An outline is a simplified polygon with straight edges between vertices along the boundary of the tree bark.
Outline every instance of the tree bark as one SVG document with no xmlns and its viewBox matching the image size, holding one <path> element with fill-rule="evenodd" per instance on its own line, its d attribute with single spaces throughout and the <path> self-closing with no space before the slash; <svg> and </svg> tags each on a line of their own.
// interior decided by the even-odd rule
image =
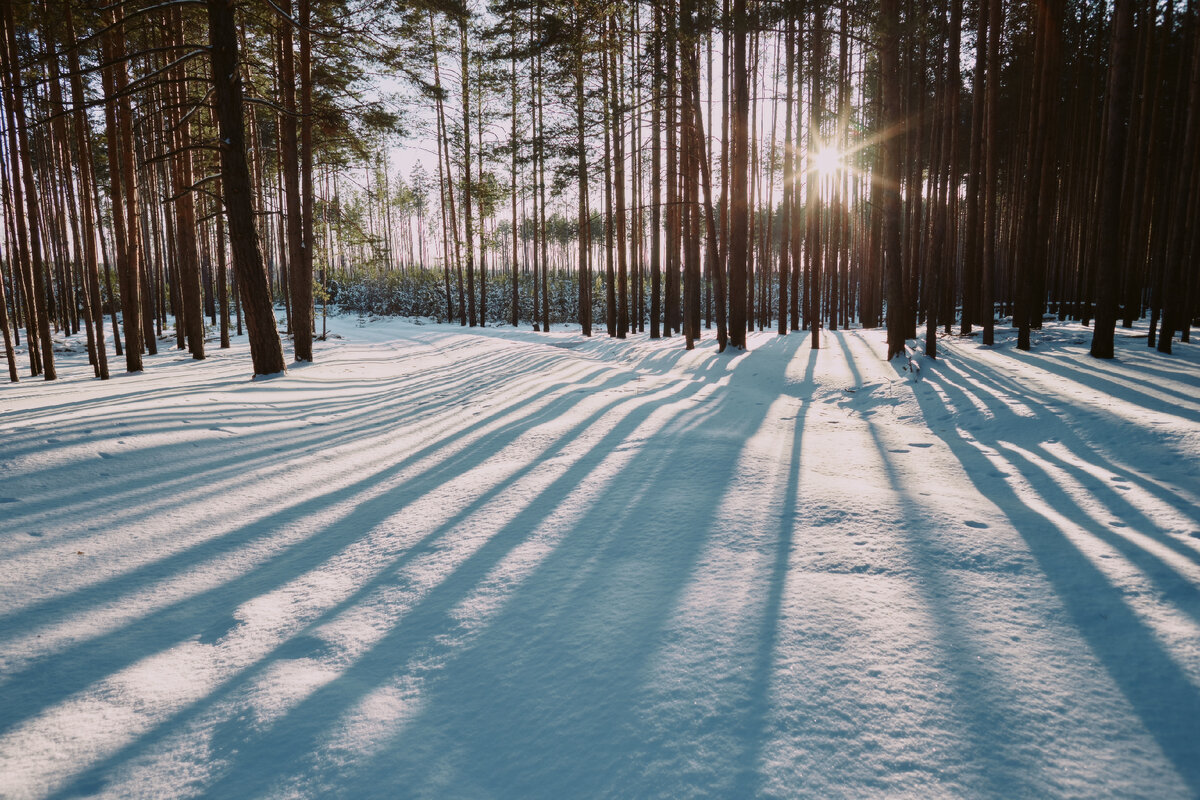
<svg viewBox="0 0 1200 800">
<path fill-rule="evenodd" d="M 888 343 L 887 356 L 889 360 L 905 352 L 905 336 L 908 326 L 907 311 L 904 294 L 904 276 L 901 260 L 900 215 L 900 152 L 903 121 L 900 114 L 900 96 L 897 37 L 900 21 L 897 0 L 881 0 L 879 22 L 879 40 L 882 98 L 882 116 L 880 127 L 884 132 L 879 190 L 883 197 L 883 253 L 887 287 L 887 315 Z"/>
<path fill-rule="evenodd" d="M 276 324 L 265 265 L 260 248 L 251 193 L 252 187 L 246 155 L 242 88 L 233 0 L 207 0 L 208 21 L 212 56 L 212 76 L 219 129 L 223 193 L 235 273 L 245 315 L 254 373 L 261 376 L 285 371 L 282 347 Z"/>
<path fill-rule="evenodd" d="M 1101 239 L 1097 247 L 1097 302 L 1090 353 L 1096 358 L 1112 358 L 1114 354 L 1114 339 L 1121 264 L 1117 245 L 1121 221 L 1120 215 L 1121 201 L 1120 182 L 1123 171 L 1127 138 L 1131 88 L 1129 45 L 1132 38 L 1133 0 L 1115 0 L 1106 110 L 1106 120 L 1099 185 L 1101 194 L 1098 225 Z"/>
<path fill-rule="evenodd" d="M 4 2 L 3 7 L 4 41 L 6 72 L 6 104 L 9 116 L 9 154 L 12 167 L 12 189 L 14 196 L 14 217 L 17 222 L 18 245 L 22 262 L 28 264 L 27 273 L 30 277 L 32 303 L 25 311 L 35 322 L 39 341 L 40 371 L 46 381 L 57 379 L 50 328 L 51 309 L 48 305 L 48 288 L 45 283 L 41 244 L 40 211 L 36 185 L 33 177 L 27 126 L 25 117 L 23 92 L 20 74 L 12 3 Z M 26 208 L 21 208 L 22 198 Z"/>
<path fill-rule="evenodd" d="M 749 140 L 748 133 L 749 95 L 747 60 L 747 35 L 749 24 L 745 0 L 733 0 L 734 49 L 734 108 L 731 138 L 730 240 L 729 245 L 729 314 L 730 342 L 735 349 L 744 350 L 746 346 L 746 275 L 747 271 L 749 212 L 747 205 L 748 161 Z"/>
</svg>

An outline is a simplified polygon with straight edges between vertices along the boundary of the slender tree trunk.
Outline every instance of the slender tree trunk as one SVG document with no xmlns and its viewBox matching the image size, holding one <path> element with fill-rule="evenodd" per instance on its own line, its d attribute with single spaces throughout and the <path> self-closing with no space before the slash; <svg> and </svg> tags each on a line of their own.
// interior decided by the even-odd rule
<svg viewBox="0 0 1200 800">
<path fill-rule="evenodd" d="M 983 162 L 985 71 L 987 52 L 987 25 L 989 0 L 981 0 L 977 12 L 975 62 L 972 89 L 972 110 L 966 195 L 966 212 L 962 277 L 962 301 L 961 334 L 965 336 L 972 334 L 978 304 L 981 256 L 980 230 L 981 226 L 981 197 Z"/>
<path fill-rule="evenodd" d="M 442 159 L 439 163 L 440 183 L 443 188 L 448 202 L 450 219 L 448 234 L 453 245 L 454 262 L 457 279 L 456 283 L 459 305 L 459 319 L 462 326 L 467 326 L 467 309 L 463 283 L 461 252 L 461 242 L 458 235 L 457 218 L 451 157 L 450 137 L 445 115 L 443 98 L 444 90 L 441 84 L 438 56 L 437 34 L 433 11 L 429 10 L 429 16 L 435 83 L 436 108 L 439 130 L 439 140 Z M 447 260 L 450 252 L 444 247 Z"/>
<path fill-rule="evenodd" d="M 785 94 L 784 107 L 785 125 L 783 159 L 783 188 L 782 192 L 778 290 L 778 324 L 777 331 L 779 335 L 786 335 L 788 331 L 790 265 L 792 237 L 792 207 L 795 200 L 795 161 L 797 148 L 793 136 L 794 77 L 796 72 L 795 33 L 795 19 L 790 16 L 786 19 L 785 45 Z"/>
<path fill-rule="evenodd" d="M 888 360 L 905 353 L 905 336 L 908 326 L 907 311 L 904 295 L 904 278 L 901 260 L 900 215 L 901 139 L 903 122 L 900 113 L 900 95 L 897 40 L 900 24 L 897 0 L 881 0 L 879 22 L 880 62 L 882 93 L 882 117 L 880 127 L 885 133 L 882 143 L 882 162 L 879 179 L 879 191 L 883 196 L 883 251 L 887 290 Z"/>
<path fill-rule="evenodd" d="M 471 141 L 469 75 L 468 20 L 465 13 L 458 18 L 461 60 L 461 96 L 463 120 L 463 165 L 462 169 L 465 249 L 466 254 L 467 294 L 467 314 L 469 325 L 473 327 L 478 324 L 476 309 L 474 251 L 472 205 L 471 158 Z"/>
<path fill-rule="evenodd" d="M 548 245 L 546 211 L 547 207 L 546 196 L 546 174 L 544 106 L 544 73 L 541 47 L 537 52 L 537 65 L 538 79 L 535 84 L 536 96 L 536 109 L 538 161 L 539 227 L 541 250 L 541 270 L 543 290 L 542 295 L 542 313 L 544 330 L 549 331 L 550 325 L 549 270 Z M 539 0 L 537 7 L 539 26 L 542 22 L 542 4 Z"/>
<path fill-rule="evenodd" d="M 693 139 L 699 154 L 700 180 L 704 195 L 706 246 L 710 253 L 708 261 L 714 284 L 717 329 L 718 353 L 726 350 L 728 339 L 726 304 L 727 289 L 724 270 L 720 266 L 722 262 L 718 234 L 718 228 L 714 210 L 712 180 L 708 157 L 703 144 L 707 142 L 700 106 L 699 80 L 698 71 L 693 60 L 690 71 L 691 83 L 689 88 L 693 101 L 692 106 L 694 114 Z"/>
<path fill-rule="evenodd" d="M 519 270 L 518 261 L 519 219 L 517 211 L 518 101 L 516 56 L 517 40 L 517 13 L 514 6 L 510 22 L 511 30 L 510 47 L 512 51 L 510 61 L 511 121 L 511 211 L 512 232 L 511 263 L 511 323 L 515 329 L 519 324 Z M 582 56 L 576 70 L 578 132 L 580 144 L 580 158 L 585 159 L 582 149 L 584 126 L 582 107 L 583 102 L 582 77 Z M 581 188 L 580 234 L 583 238 L 583 219 L 586 203 L 586 191 Z M 584 314 L 583 308 L 584 286 L 581 279 L 580 286 L 580 314 Z M 582 319 L 585 334 L 590 334 L 590 325 Z M 581 266 L 585 260 L 585 253 L 581 244 Z M 585 177 L 585 167 L 581 167 L 580 174 Z M 576 0 L 576 13 L 578 17 L 578 0 Z M 581 186 L 586 185 L 581 178 Z"/>
<path fill-rule="evenodd" d="M 1000 45 L 1003 32 L 1003 0 L 986 0 L 989 18 L 988 24 L 987 65 L 985 108 L 986 127 L 984 135 L 985 163 L 983 226 L 983 256 L 980 303 L 983 315 L 982 344 L 994 345 L 995 310 L 993 301 L 996 263 L 996 244 L 1000 235 L 999 228 L 998 191 L 999 187 L 998 172 L 1001 143 L 998 138 L 999 124 L 999 111 Z"/>
<path fill-rule="evenodd" d="M 56 379 L 50 324 L 52 309 L 48 306 L 49 291 L 44 278 L 44 266 L 42 257 L 40 212 L 36 185 L 33 177 L 21 79 L 17 56 L 18 52 L 12 3 L 5 2 L 3 8 L 5 66 L 5 104 L 8 110 L 9 124 L 8 146 L 12 169 L 13 215 L 17 222 L 17 237 L 22 261 L 28 263 L 27 273 L 31 278 L 31 304 L 25 309 L 29 318 L 36 321 L 40 360 L 40 371 L 46 381 Z M 29 339 L 33 359 L 32 332 Z M 21 208 L 24 199 L 25 209 Z"/>
<path fill-rule="evenodd" d="M 79 203 L 83 219 L 83 259 L 86 275 L 87 292 L 90 297 L 96 347 L 98 377 L 108 380 L 109 374 L 106 349 L 104 343 L 104 319 L 99 279 L 99 269 L 96 245 L 98 208 L 94 204 L 93 165 L 90 135 L 90 124 L 84 110 L 86 102 L 83 89 L 78 48 L 72 46 L 68 51 L 68 66 L 71 76 L 70 81 L 75 129 L 77 166 L 80 184 Z M 73 19 L 69 7 L 65 12 L 65 42 L 74 42 Z"/>
<path fill-rule="evenodd" d="M 662 263 L 661 259 L 662 197 L 662 134 L 663 120 L 661 110 L 664 98 L 662 82 L 663 12 L 657 3 L 654 7 L 654 23 L 651 119 L 651 201 L 650 266 L 651 295 L 650 316 L 650 339 L 661 338 L 660 317 L 662 313 Z"/>
<path fill-rule="evenodd" d="M 605 217 L 606 299 L 606 326 L 609 337 L 615 338 L 617 334 L 616 285 L 614 242 L 613 197 L 614 193 L 613 166 L 613 124 L 612 113 L 613 105 L 610 101 L 610 94 L 615 90 L 611 85 L 612 70 L 609 63 L 612 58 L 610 35 L 610 28 L 606 25 L 605 32 L 606 49 L 602 54 L 602 85 L 604 109 L 604 145 L 605 167 L 604 171 L 605 189 Z"/>
<path fill-rule="evenodd" d="M 1101 238 L 1097 248 L 1097 299 L 1092 341 L 1090 351 L 1092 356 L 1099 358 L 1112 358 L 1114 354 L 1114 339 L 1121 264 L 1117 245 L 1121 221 L 1121 205 L 1120 182 L 1123 171 L 1127 138 L 1131 88 L 1130 61 L 1130 44 L 1133 32 L 1133 0 L 1115 0 L 1106 107 L 1106 121 L 1099 179 L 1100 195 L 1098 227 Z"/>
<path fill-rule="evenodd" d="M 182 111 L 187 98 L 185 69 L 180 65 L 173 70 L 174 102 L 177 107 L 168 114 L 174 139 L 166 144 L 175 151 L 172 167 L 174 203 L 176 223 L 174 234 L 178 284 L 179 305 L 176 316 L 176 327 L 184 332 L 189 351 L 195 360 L 205 359 L 204 336 L 204 323 L 200 281 L 200 266 L 197 255 L 197 228 L 192 181 L 192 162 L 190 124 L 182 118 Z M 169 34 L 172 44 L 180 47 L 183 43 L 182 9 L 171 10 L 172 23 Z"/>
<path fill-rule="evenodd" d="M 611 71 L 610 90 L 613 141 L 616 245 L 617 249 L 617 313 L 616 332 L 617 338 L 625 339 L 629 324 L 629 291 L 628 258 L 626 228 L 625 166 L 624 149 L 624 131 L 621 88 L 623 84 L 620 65 L 621 42 L 615 17 L 609 17 L 610 35 L 615 53 L 609 58 Z"/>
<path fill-rule="evenodd" d="M 301 216 L 299 260 L 293 263 L 291 284 L 294 358 L 298 361 L 313 361 L 313 333 L 314 329 L 313 288 L 315 239 L 314 230 L 313 143 L 311 52 L 311 13 L 310 0 L 298 0 L 299 41 L 300 131 L 300 207 Z"/>
<path fill-rule="evenodd" d="M 1200 147 L 1200 43 L 1192 42 L 1190 79 L 1186 89 L 1188 98 L 1179 171 L 1175 179 L 1174 204 L 1171 223 L 1164 253 L 1164 295 L 1162 325 L 1157 344 L 1158 352 L 1172 353 L 1172 339 L 1176 331 L 1182 331 L 1186 338 L 1190 325 L 1189 315 L 1195 310 L 1189 303 L 1188 285 L 1184 278 L 1189 230 L 1194 235 L 1195 217 L 1188 214 L 1190 192 L 1194 197 L 1198 190 L 1194 179 L 1197 157 L 1196 152 Z M 1195 34 L 1195 13 L 1188 13 L 1188 27 Z M 1194 260 L 1190 268 L 1195 269 Z"/>
<path fill-rule="evenodd" d="M 812 350 L 820 347 L 822 268 L 822 250 L 821 221 L 824 202 L 820 193 L 824 179 L 817 167 L 816 156 L 822 148 L 820 114 L 823 103 L 821 74 L 823 69 L 824 27 L 823 23 L 824 7 L 820 6 L 814 11 L 811 49 L 813 53 L 811 66 L 810 115 L 808 133 L 808 148 L 810 167 L 808 172 L 806 213 L 808 220 L 805 247 L 809 257 L 809 325 L 811 333 L 810 343 Z"/>
<path fill-rule="evenodd" d="M 586 133 L 584 67 L 584 38 L 587 33 L 584 28 L 584 21 L 579 0 L 574 0 L 573 4 L 576 33 L 574 75 L 576 126 L 576 159 L 578 190 L 578 311 L 583 335 L 592 336 L 591 305 L 591 284 L 589 264 L 590 238 L 590 223 L 588 215 L 588 176 L 587 172 Z M 514 250 L 514 286 L 516 278 L 516 263 Z M 514 194 L 513 218 L 516 219 Z M 516 301 L 514 294 L 514 310 Z"/>
<path fill-rule="evenodd" d="M 735 349 L 744 350 L 746 346 L 746 281 L 749 244 L 748 238 L 749 212 L 747 205 L 749 138 L 748 134 L 749 94 L 747 59 L 747 37 L 749 22 L 745 0 L 733 0 L 734 56 L 733 123 L 731 133 L 731 166 L 729 268 L 730 342 Z"/>
</svg>

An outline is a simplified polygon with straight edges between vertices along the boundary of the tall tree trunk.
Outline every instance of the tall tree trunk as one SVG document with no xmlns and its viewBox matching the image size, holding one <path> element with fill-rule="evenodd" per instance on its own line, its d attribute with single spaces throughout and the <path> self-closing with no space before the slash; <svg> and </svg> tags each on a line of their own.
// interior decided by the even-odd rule
<svg viewBox="0 0 1200 800">
<path fill-rule="evenodd" d="M 444 90 L 440 81 L 437 33 L 433 9 L 428 11 L 434 72 L 434 88 L 439 147 L 439 184 L 443 193 L 443 231 L 453 245 L 453 255 L 457 280 L 456 285 L 459 304 L 459 319 L 462 326 L 467 326 L 467 311 L 464 291 L 461 258 L 461 244 L 458 234 L 452 163 L 450 153 L 450 137 L 444 111 Z M 450 257 L 450 248 L 444 243 L 444 259 L 448 261 Z M 448 317 L 453 316 L 447 286 L 447 297 Z M 449 209 L 449 224 L 448 229 L 444 217 L 447 204 Z"/>
<path fill-rule="evenodd" d="M 748 233 L 749 222 L 748 197 L 748 172 L 749 138 L 748 134 L 749 94 L 747 59 L 747 37 L 749 22 L 745 0 L 733 0 L 734 50 L 734 109 L 731 136 L 731 178 L 729 264 L 730 343 L 737 349 L 746 349 L 746 279 L 749 244 Z"/>
<path fill-rule="evenodd" d="M 987 25 L 989 0 L 980 0 L 977 12 L 975 61 L 972 88 L 972 110 L 966 195 L 966 212 L 962 274 L 962 300 L 961 335 L 971 335 L 978 308 L 981 255 L 980 231 L 981 225 L 981 194 L 983 165 L 984 107 L 985 70 L 987 54 Z"/>
<path fill-rule="evenodd" d="M 901 221 L 900 206 L 901 140 L 903 123 L 900 113 L 900 95 L 897 40 L 900 22 L 897 0 L 881 0 L 879 20 L 879 36 L 882 101 L 882 117 L 879 127 L 884 133 L 878 191 L 883 195 L 883 251 L 887 290 L 888 360 L 905 352 L 908 317 L 904 294 L 904 277 L 901 259 L 900 225 Z"/>
<path fill-rule="evenodd" d="M 623 84 L 620 65 L 621 42 L 615 17 L 610 17 L 609 24 L 614 54 L 609 58 L 611 72 L 610 95 L 612 110 L 612 119 L 614 170 L 615 218 L 617 257 L 617 338 L 625 338 L 629 324 L 628 258 L 626 228 L 625 167 L 624 150 L 624 132 L 621 88 Z"/>
<path fill-rule="evenodd" d="M 114 65 L 104 70 L 104 93 L 108 100 L 106 106 L 107 136 L 115 251 L 121 304 L 127 372 L 142 372 L 142 334 L 140 296 L 140 235 L 137 225 L 136 176 L 134 172 L 132 150 L 126 148 L 125 121 L 129 115 L 129 99 L 117 95 L 128 84 L 124 60 L 124 36 L 115 29 L 104 36 L 106 58 Z M 109 19 L 116 25 L 118 11 Z M 125 210 L 131 206 L 135 209 L 131 215 Z"/>
<path fill-rule="evenodd" d="M 313 137 L 312 127 L 311 22 L 310 0 L 298 0 L 299 48 L 298 76 L 300 89 L 300 246 L 299 261 L 293 261 L 290 285 L 292 301 L 294 358 L 298 361 L 313 361 L 313 286 L 315 238 L 314 234 Z"/>
<path fill-rule="evenodd" d="M 1114 340 L 1121 265 L 1118 243 L 1121 220 L 1121 200 L 1120 183 L 1124 168 L 1131 96 L 1130 46 L 1133 32 L 1133 0 L 1115 0 L 1105 117 L 1106 121 L 1099 179 L 1100 195 L 1098 227 L 1101 238 L 1097 248 L 1097 300 L 1090 355 L 1099 358 L 1112 358 L 1114 354 Z"/>
<path fill-rule="evenodd" d="M 1189 316 L 1194 310 L 1189 303 L 1189 291 L 1184 279 L 1189 230 L 1194 235 L 1195 217 L 1188 214 L 1188 195 L 1197 193 L 1194 177 L 1197 157 L 1196 152 L 1200 147 L 1200 43 L 1192 42 L 1190 79 L 1186 90 L 1188 99 L 1179 172 L 1175 179 L 1174 202 L 1170 230 L 1164 253 L 1164 297 L 1162 327 L 1158 337 L 1157 350 L 1163 353 L 1172 353 L 1172 339 L 1176 331 L 1183 331 L 1186 337 L 1190 324 Z M 1194 35 L 1196 22 L 1194 13 L 1189 13 L 1187 25 Z M 1194 271 L 1196 262 L 1191 262 Z"/>
<path fill-rule="evenodd" d="M 699 77 L 697 68 L 693 59 L 690 70 L 691 84 L 689 88 L 693 101 L 694 123 L 691 127 L 694 142 L 699 156 L 700 180 L 704 195 L 706 246 L 709 251 L 708 261 L 714 286 L 717 329 L 718 353 L 726 349 L 728 338 L 726 303 L 727 288 L 720 250 L 717 221 L 715 217 L 711 170 L 708 155 L 705 151 L 707 141 L 700 105 Z"/>
<path fill-rule="evenodd" d="M 519 219 L 517 211 L 518 107 L 517 72 L 517 13 L 515 6 L 511 13 L 511 70 L 510 74 L 511 108 L 511 215 L 512 224 L 511 303 L 510 315 L 513 328 L 519 327 L 519 268 L 518 261 Z M 582 75 L 582 57 L 580 53 L 576 71 L 578 137 L 581 144 L 584 132 Z M 587 191 L 581 188 L 580 200 L 581 204 L 580 218 L 581 252 L 580 264 L 584 264 L 586 254 L 582 243 Z M 583 315 L 584 284 L 580 281 L 580 314 Z M 582 319 L 585 335 L 590 335 L 590 324 Z M 579 172 L 586 178 L 584 166 Z M 576 14 L 578 19 L 578 0 L 576 0 Z M 585 159 L 580 145 L 580 158 Z M 581 186 L 587 185 L 581 180 Z"/>
<path fill-rule="evenodd" d="M 1000 235 L 1000 217 L 998 207 L 998 173 L 1001 142 L 999 141 L 1000 45 L 1003 32 L 1003 0 L 987 0 L 989 18 L 988 23 L 987 66 L 985 108 L 986 129 L 984 135 L 985 161 L 982 270 L 980 304 L 983 315 L 982 343 L 989 346 L 994 344 L 995 311 L 994 306 L 994 289 L 996 261 L 996 244 Z"/>
<path fill-rule="evenodd" d="M 185 68 L 180 64 L 173 70 L 175 110 L 168 115 L 174 133 L 172 142 L 168 143 L 175 151 L 172 170 L 176 217 L 175 236 L 181 309 L 175 321 L 178 329 L 181 316 L 189 351 L 195 360 L 205 359 L 204 338 L 204 324 L 200 280 L 200 266 L 197 253 L 197 227 L 192 187 L 192 163 L 190 123 L 182 119 L 181 111 L 187 99 Z M 183 10 L 176 8 L 171 11 L 172 22 L 170 35 L 174 45 L 183 46 Z"/>
<path fill-rule="evenodd" d="M 486 326 L 487 322 L 487 242 L 485 196 L 483 191 L 484 181 L 483 158 L 483 116 L 482 75 L 477 80 L 476 93 L 477 104 L 476 124 L 477 144 L 476 153 L 479 188 L 477 195 L 477 202 L 479 210 L 479 237 L 480 241 L 479 260 L 479 294 L 478 321 L 480 326 Z"/>
<path fill-rule="evenodd" d="M 656 4 L 654 8 L 654 28 L 653 51 L 654 65 L 652 73 L 651 132 L 651 210 L 650 263 L 651 296 L 650 319 L 650 339 L 660 338 L 660 317 L 662 312 L 661 239 L 662 215 L 662 118 L 661 109 L 663 101 L 662 73 L 663 17 L 661 6 Z"/>
<path fill-rule="evenodd" d="M 792 205 L 795 201 L 795 159 L 797 150 L 793 136 L 793 109 L 794 77 L 796 69 L 795 36 L 795 20 L 790 15 L 786 20 L 785 45 L 785 98 L 784 105 L 785 125 L 783 159 L 783 183 L 781 213 L 778 296 L 778 335 L 786 335 L 788 331 L 790 250 L 791 246 Z"/>
<path fill-rule="evenodd" d="M 466 258 L 467 290 L 467 313 L 469 325 L 473 327 L 478 323 L 476 308 L 472 204 L 470 104 L 469 79 L 468 20 L 465 11 L 459 18 L 461 89 L 461 97 L 463 121 L 463 166 L 462 170 L 464 223 L 464 238 Z"/>
<path fill-rule="evenodd" d="M 9 117 L 8 145 L 13 178 L 11 189 L 14 195 L 14 217 L 17 222 L 18 245 L 23 263 L 27 252 L 32 304 L 25 309 L 28 316 L 35 321 L 39 339 L 40 371 L 46 381 L 56 379 L 50 324 L 51 310 L 48 304 L 49 290 L 45 283 L 41 244 L 41 224 L 37 190 L 33 177 L 21 79 L 18 64 L 18 52 L 12 3 L 5 2 L 3 6 L 4 41 L 6 73 L 5 86 L 6 90 L 5 103 Z M 22 198 L 26 208 L 21 208 Z"/>
<path fill-rule="evenodd" d="M 539 229 L 541 248 L 541 272 L 543 289 L 542 296 L 542 313 L 544 330 L 549 331 L 550 323 L 549 270 L 547 225 L 545 135 L 544 110 L 544 75 L 542 50 L 539 46 L 536 57 L 538 78 L 535 83 L 536 97 L 536 113 L 538 158 L 537 163 L 538 170 L 539 214 Z M 543 15 L 542 4 L 539 0 L 537 7 L 539 27 L 542 23 Z"/>
<path fill-rule="evenodd" d="M 213 87 L 219 126 L 222 184 L 234 266 L 238 286 L 245 312 L 254 373 L 263 375 L 285 372 L 284 357 L 273 310 L 265 266 L 259 244 L 252 198 L 252 186 L 246 157 L 243 97 L 233 0 L 207 0 Z"/>
<path fill-rule="evenodd" d="M 99 268 L 96 247 L 98 209 L 94 204 L 94 172 L 90 134 L 90 123 L 85 112 L 85 99 L 77 47 L 69 47 L 68 52 L 68 62 L 75 128 L 78 173 L 80 182 L 79 203 L 83 218 L 83 255 L 88 294 L 93 312 L 93 324 L 95 333 L 98 377 L 108 380 L 109 374 L 106 349 L 104 343 L 104 319 L 99 280 Z M 65 26 L 64 37 L 66 42 L 75 42 L 71 11 L 68 7 L 65 12 Z"/>
<path fill-rule="evenodd" d="M 605 227 L 606 289 L 606 326 L 609 337 L 615 338 L 617 334 L 616 285 L 614 243 L 615 225 L 614 227 L 613 132 L 612 105 L 609 95 L 615 91 L 611 83 L 611 35 L 610 26 L 605 26 L 605 50 L 602 54 L 602 89 L 604 109 L 604 158 L 605 206 L 604 223 Z"/>
<path fill-rule="evenodd" d="M 823 23 L 824 7 L 819 5 L 814 11 L 811 49 L 813 53 L 811 66 L 810 113 L 808 133 L 808 150 L 810 165 L 807 176 L 807 192 L 806 213 L 808 220 L 805 246 L 809 263 L 809 297 L 808 320 L 811 333 L 810 342 L 812 350 L 820 347 L 822 269 L 822 253 L 821 218 L 823 203 L 820 193 L 823 177 L 817 167 L 816 157 L 824 145 L 820 139 L 820 114 L 823 103 L 821 75 L 823 67 L 824 27 Z"/>
</svg>

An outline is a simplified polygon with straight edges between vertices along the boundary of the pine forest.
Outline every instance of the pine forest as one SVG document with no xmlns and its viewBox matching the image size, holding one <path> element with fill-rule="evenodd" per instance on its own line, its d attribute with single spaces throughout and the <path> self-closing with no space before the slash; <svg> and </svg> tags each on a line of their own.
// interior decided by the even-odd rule
<svg viewBox="0 0 1200 800">
<path fill-rule="evenodd" d="M 1200 7 L 1184 0 L 0 0 L 0 316 L 8 381 L 0 390 L 0 798 L 1198 797 L 1200 785 L 1200 354 L 1189 334 L 1200 318 Z"/>
</svg>

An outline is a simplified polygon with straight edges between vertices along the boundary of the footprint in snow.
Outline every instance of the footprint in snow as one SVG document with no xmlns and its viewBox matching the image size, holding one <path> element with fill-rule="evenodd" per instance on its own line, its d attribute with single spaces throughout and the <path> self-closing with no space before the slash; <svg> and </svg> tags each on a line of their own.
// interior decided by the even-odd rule
<svg viewBox="0 0 1200 800">
<path fill-rule="evenodd" d="M 966 526 L 976 529 L 985 529 L 989 527 L 988 524 L 981 522 L 972 520 L 963 521 Z"/>
</svg>

